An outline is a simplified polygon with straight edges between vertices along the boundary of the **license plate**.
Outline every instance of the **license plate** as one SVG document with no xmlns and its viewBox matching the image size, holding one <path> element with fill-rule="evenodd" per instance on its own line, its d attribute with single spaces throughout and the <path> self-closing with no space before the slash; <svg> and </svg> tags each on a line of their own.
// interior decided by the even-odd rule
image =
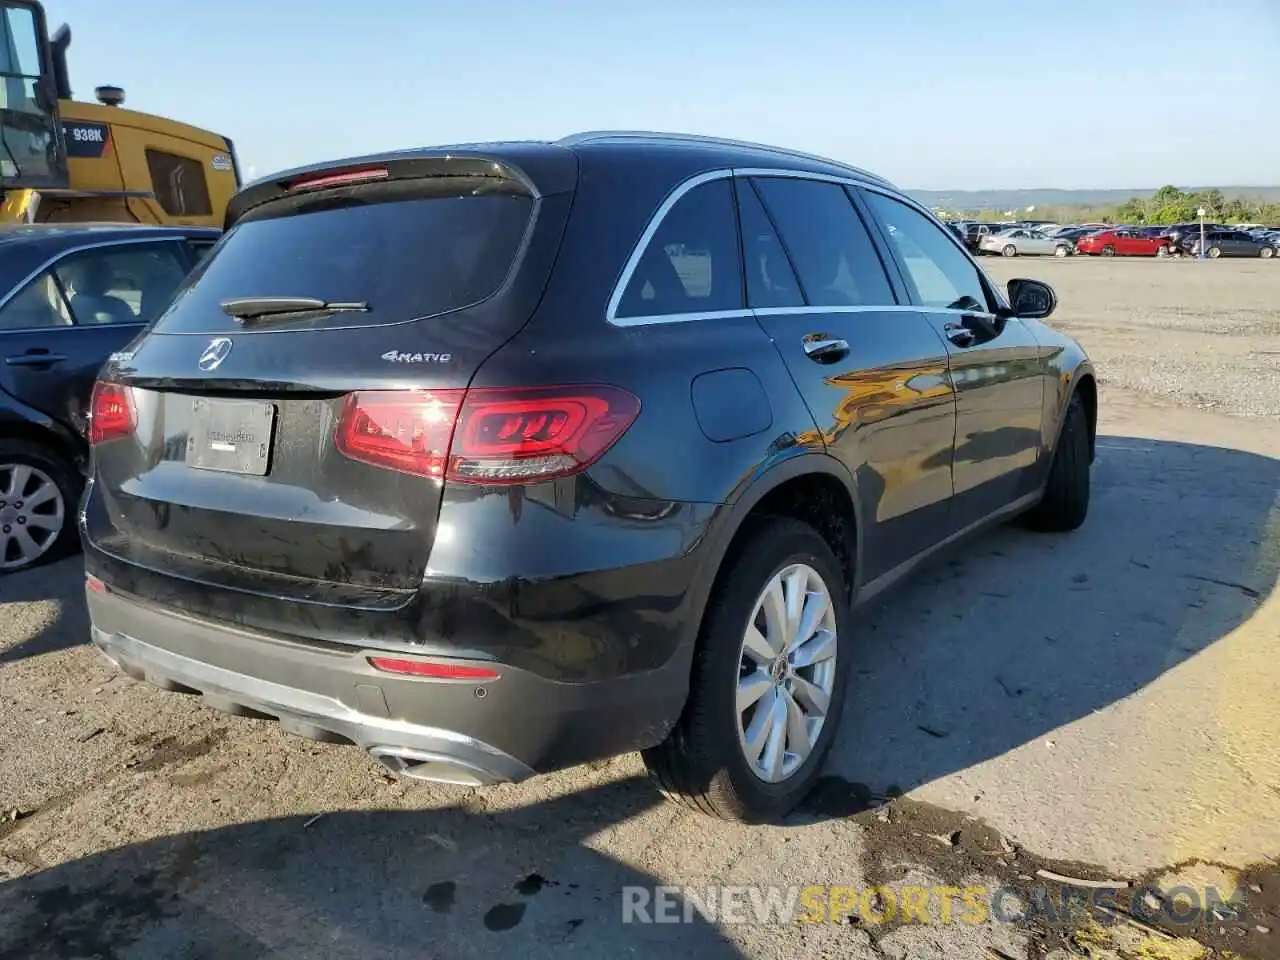
<svg viewBox="0 0 1280 960">
<path fill-rule="evenodd" d="M 258 476 L 266 475 L 269 465 L 276 406 L 268 402 L 198 398 L 193 400 L 191 423 L 185 457 L 186 464 L 194 468 Z"/>
</svg>

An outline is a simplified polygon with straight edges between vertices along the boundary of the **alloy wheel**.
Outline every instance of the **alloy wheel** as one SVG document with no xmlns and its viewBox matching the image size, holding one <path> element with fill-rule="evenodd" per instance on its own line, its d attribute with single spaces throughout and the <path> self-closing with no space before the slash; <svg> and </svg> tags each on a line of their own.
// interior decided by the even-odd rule
<svg viewBox="0 0 1280 960">
<path fill-rule="evenodd" d="M 63 497 L 56 483 L 44 470 L 27 463 L 0 463 L 0 570 L 12 570 L 29 566 L 49 551 L 58 540 L 65 521 L 65 506 Z"/>
<path fill-rule="evenodd" d="M 739 654 L 739 674 L 736 703 L 740 744 L 752 773 L 765 782 L 778 783 L 794 775 L 811 754 L 826 721 L 836 679 L 837 629 L 835 612 L 828 587 L 816 569 L 802 563 L 790 565 L 774 575 L 758 597 L 745 631 Z"/>
</svg>

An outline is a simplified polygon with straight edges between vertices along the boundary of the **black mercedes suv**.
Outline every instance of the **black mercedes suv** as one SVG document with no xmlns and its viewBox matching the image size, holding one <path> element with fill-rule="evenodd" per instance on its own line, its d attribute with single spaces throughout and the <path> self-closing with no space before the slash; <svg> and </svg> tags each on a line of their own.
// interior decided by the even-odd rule
<svg viewBox="0 0 1280 960">
<path fill-rule="evenodd" d="M 760 822 L 781 816 L 806 793 L 837 730 L 850 662 L 853 607 L 962 535 L 1017 513 L 1042 530 L 1072 530 L 1087 514 L 1097 401 L 1094 374 L 1080 346 L 1041 322 L 1056 306 L 1052 289 L 1027 279 L 997 290 L 950 230 L 880 177 L 831 161 L 765 146 L 659 133 L 598 133 L 559 140 L 418 149 L 297 169 L 245 187 L 232 202 L 226 232 L 145 335 L 104 369 L 91 405 L 92 477 L 80 512 L 93 640 L 124 672 L 237 714 L 274 718 L 296 735 L 358 745 L 399 773 L 437 781 L 486 785 L 639 748 L 669 793 L 715 815 Z"/>
</svg>

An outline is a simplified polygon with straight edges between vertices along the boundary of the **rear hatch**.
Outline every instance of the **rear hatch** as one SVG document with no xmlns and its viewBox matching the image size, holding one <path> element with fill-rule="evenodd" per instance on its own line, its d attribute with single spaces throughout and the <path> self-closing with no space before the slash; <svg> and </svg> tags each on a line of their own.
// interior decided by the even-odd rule
<svg viewBox="0 0 1280 960">
<path fill-rule="evenodd" d="M 133 351 L 113 357 L 96 392 L 93 417 L 94 483 L 85 511 L 86 532 L 93 546 L 129 565 L 137 592 L 166 594 L 155 581 L 173 578 L 239 591 L 342 606 L 397 607 L 422 583 L 434 537 L 454 416 L 463 392 L 482 362 L 527 323 L 542 293 L 563 232 L 576 168 L 571 152 L 545 147 L 557 155 L 539 158 L 546 189 L 540 189 L 522 170 L 493 157 L 457 155 L 328 170 L 247 188 L 234 203 L 230 228 Z"/>
</svg>

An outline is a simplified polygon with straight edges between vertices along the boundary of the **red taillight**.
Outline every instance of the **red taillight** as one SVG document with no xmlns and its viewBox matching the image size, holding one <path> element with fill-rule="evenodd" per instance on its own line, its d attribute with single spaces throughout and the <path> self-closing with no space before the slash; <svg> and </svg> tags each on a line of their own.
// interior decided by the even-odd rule
<svg viewBox="0 0 1280 960">
<path fill-rule="evenodd" d="M 371 657 L 368 661 L 372 666 L 381 671 L 395 674 L 447 680 L 486 680 L 497 679 L 499 675 L 496 669 L 487 667 L 395 658 Z"/>
<path fill-rule="evenodd" d="M 584 386 L 521 389 L 493 388 L 357 392 L 346 397 L 336 436 L 338 450 L 351 459 L 414 474 L 471 483 L 529 483 L 577 473 L 599 459 L 628 429 L 640 411 L 639 399 L 615 387 L 588 385 Z"/>
<path fill-rule="evenodd" d="M 106 594 L 106 585 L 101 579 L 91 574 L 86 574 L 86 588 L 91 592 L 99 594 Z"/>
<path fill-rule="evenodd" d="M 136 424 L 131 390 L 128 386 L 98 380 L 93 387 L 89 413 L 88 436 L 91 446 L 132 435 Z"/>
<path fill-rule="evenodd" d="M 344 186 L 387 179 L 390 172 L 384 168 L 365 168 L 355 170 L 306 176 L 290 182 L 287 188 L 289 192 L 299 192 Z"/>
</svg>

